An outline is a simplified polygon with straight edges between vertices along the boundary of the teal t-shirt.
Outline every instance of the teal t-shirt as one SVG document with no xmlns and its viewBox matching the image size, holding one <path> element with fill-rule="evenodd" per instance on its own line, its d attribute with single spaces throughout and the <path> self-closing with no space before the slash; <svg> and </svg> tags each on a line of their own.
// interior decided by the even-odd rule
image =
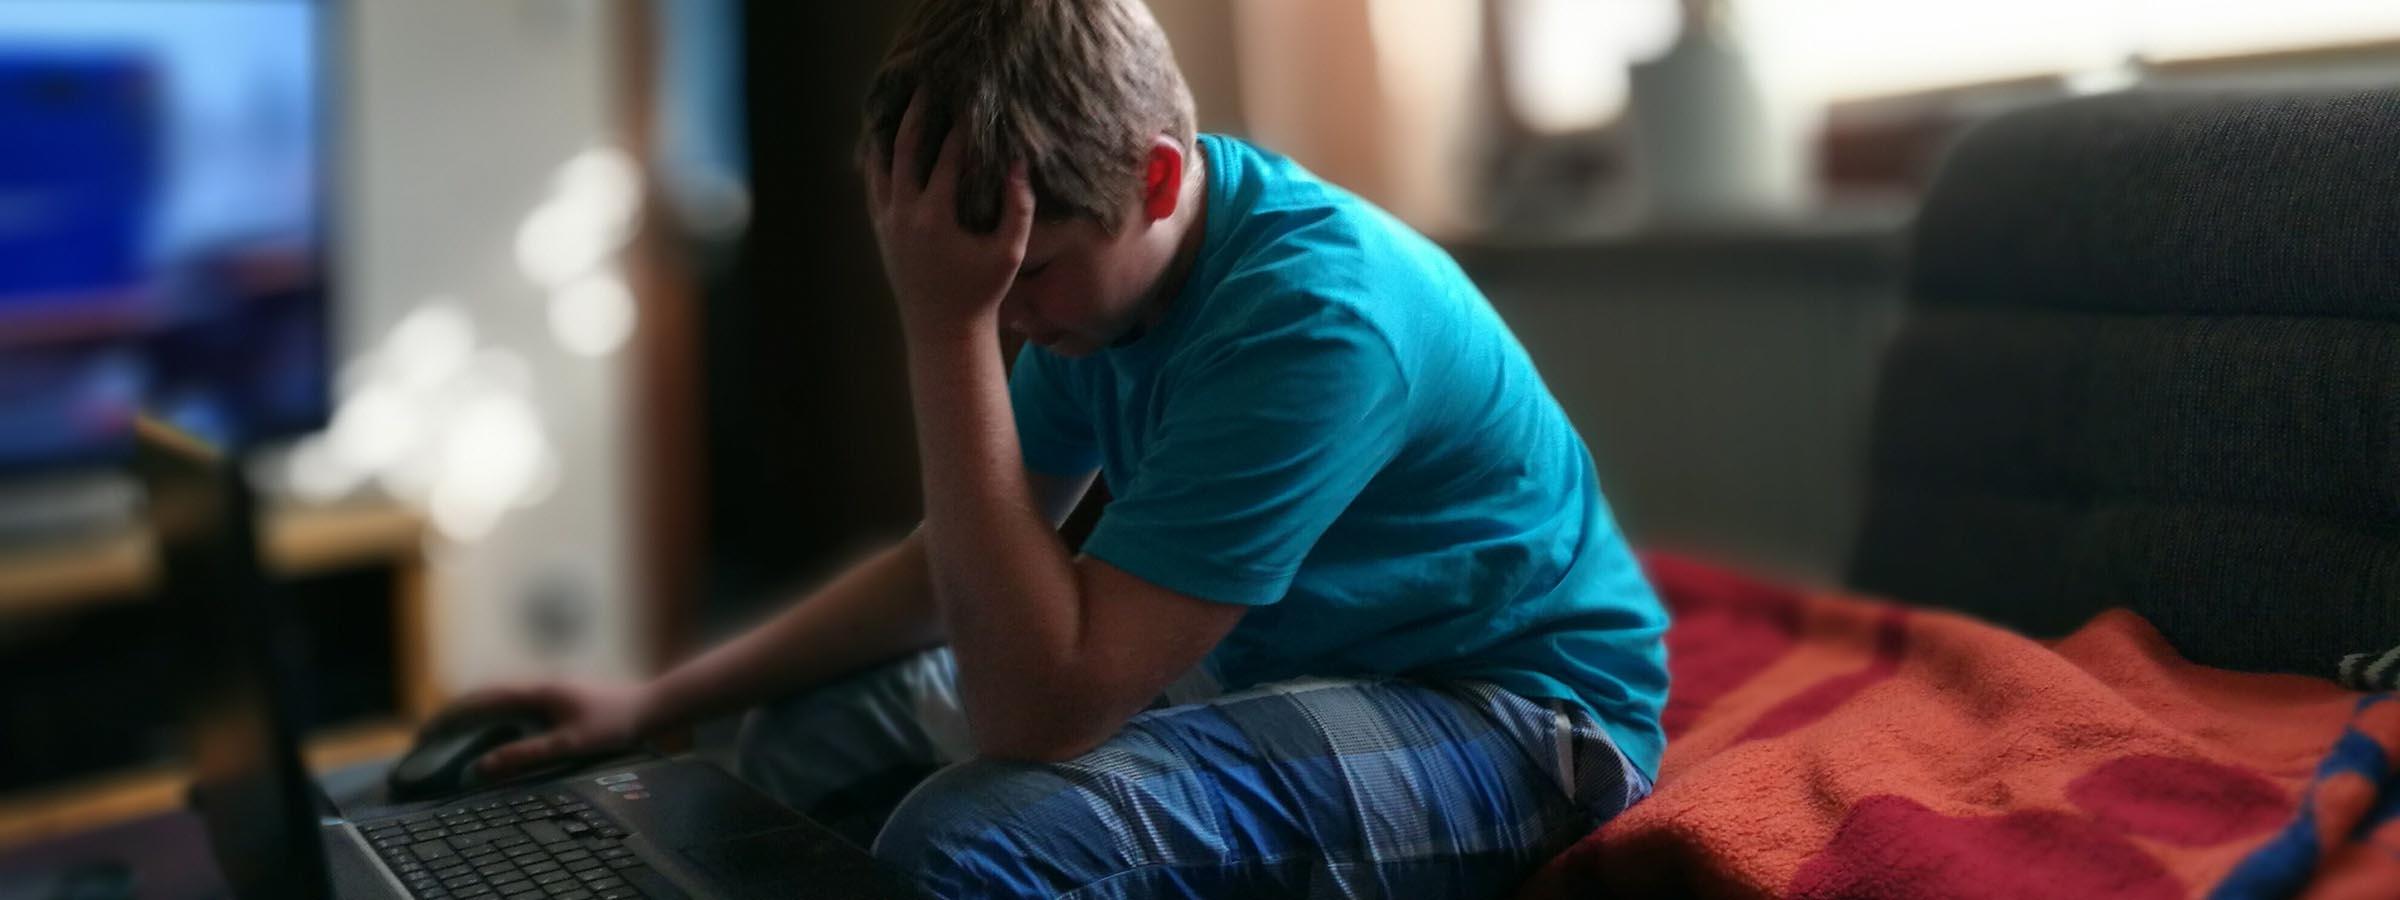
<svg viewBox="0 0 2400 900">
<path fill-rule="evenodd" d="M 1113 497 L 1083 551 L 1156 585 L 1206 600 L 1254 607 L 1205 662 L 1226 689 L 1312 675 L 1485 680 L 1525 697 L 1562 699 L 1588 707 L 1634 764 L 1653 777 L 1665 741 L 1657 721 L 1668 685 L 1662 636 L 1668 620 L 1611 517 L 1587 449 L 1510 330 L 1445 252 L 1389 215 L 1282 158 L 1227 136 L 1201 135 L 1208 176 L 1205 239 L 1187 281 L 1159 323 L 1142 335 L 1084 358 L 1065 358 L 1028 344 L 1013 366 L 1010 389 L 1026 465 L 1070 478 L 1098 468 Z"/>
</svg>

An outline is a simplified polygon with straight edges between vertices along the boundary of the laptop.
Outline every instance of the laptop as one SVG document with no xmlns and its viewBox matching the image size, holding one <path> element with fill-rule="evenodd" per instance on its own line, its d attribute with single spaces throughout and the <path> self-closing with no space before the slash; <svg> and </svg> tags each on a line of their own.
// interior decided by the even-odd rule
<svg viewBox="0 0 2400 900">
<path fill-rule="evenodd" d="M 191 794 L 227 883 L 237 897 L 282 900 L 414 898 L 418 900 L 678 900 L 682 898 L 880 898 L 922 896 L 904 877 L 860 849 L 705 761 L 638 755 L 544 780 L 502 785 L 445 800 L 345 813 L 333 805 L 300 763 L 293 710 L 301 673 L 278 650 L 290 627 L 258 560 L 253 497 L 237 465 L 200 440 L 155 420 L 138 423 L 137 469 L 147 489 L 161 575 L 161 596 L 181 630 L 194 781 Z"/>
</svg>

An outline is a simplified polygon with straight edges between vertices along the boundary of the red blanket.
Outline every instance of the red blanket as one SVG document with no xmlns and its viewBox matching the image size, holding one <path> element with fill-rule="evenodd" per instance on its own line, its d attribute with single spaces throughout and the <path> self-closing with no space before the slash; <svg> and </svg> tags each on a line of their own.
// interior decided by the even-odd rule
<svg viewBox="0 0 2400 900">
<path fill-rule="evenodd" d="M 1667 637 L 1674 685 L 1663 722 L 1670 740 L 1654 795 L 1570 849 L 1525 885 L 1521 899 L 1671 895 L 1931 898 L 2277 896 L 2400 898 L 2400 698 L 2347 692 L 2325 679 L 2226 672 L 2183 661 L 2141 617 L 2111 610 L 2060 641 L 2041 643 L 1963 616 L 1777 587 L 1688 560 L 1654 555 L 1645 562 L 1676 620 Z"/>
</svg>

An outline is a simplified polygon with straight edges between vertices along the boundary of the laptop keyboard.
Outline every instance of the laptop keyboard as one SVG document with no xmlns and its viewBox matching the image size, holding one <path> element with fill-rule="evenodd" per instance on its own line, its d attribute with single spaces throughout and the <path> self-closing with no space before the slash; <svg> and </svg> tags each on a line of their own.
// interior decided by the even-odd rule
<svg viewBox="0 0 2400 900">
<path fill-rule="evenodd" d="M 526 794 L 359 824 L 363 836 L 418 900 L 665 900 L 662 880 L 621 844 L 626 832 L 588 803 L 568 793 Z"/>
</svg>

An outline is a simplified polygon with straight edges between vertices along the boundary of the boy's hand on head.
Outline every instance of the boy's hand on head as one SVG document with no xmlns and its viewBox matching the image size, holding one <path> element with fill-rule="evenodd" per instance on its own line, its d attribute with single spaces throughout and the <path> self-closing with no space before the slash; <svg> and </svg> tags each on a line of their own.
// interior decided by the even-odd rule
<svg viewBox="0 0 2400 900">
<path fill-rule="evenodd" d="M 1022 160 L 1012 165 L 999 226 L 989 234 L 970 233 L 959 225 L 956 211 L 959 170 L 964 149 L 960 128 L 951 128 L 929 179 L 921 186 L 913 174 L 923 127 L 924 96 L 919 94 L 906 110 L 889 156 L 865 163 L 868 200 L 884 267 L 893 288 L 905 329 L 913 336 L 961 331 L 992 332 L 998 308 L 1022 265 L 1035 202 Z"/>
</svg>

